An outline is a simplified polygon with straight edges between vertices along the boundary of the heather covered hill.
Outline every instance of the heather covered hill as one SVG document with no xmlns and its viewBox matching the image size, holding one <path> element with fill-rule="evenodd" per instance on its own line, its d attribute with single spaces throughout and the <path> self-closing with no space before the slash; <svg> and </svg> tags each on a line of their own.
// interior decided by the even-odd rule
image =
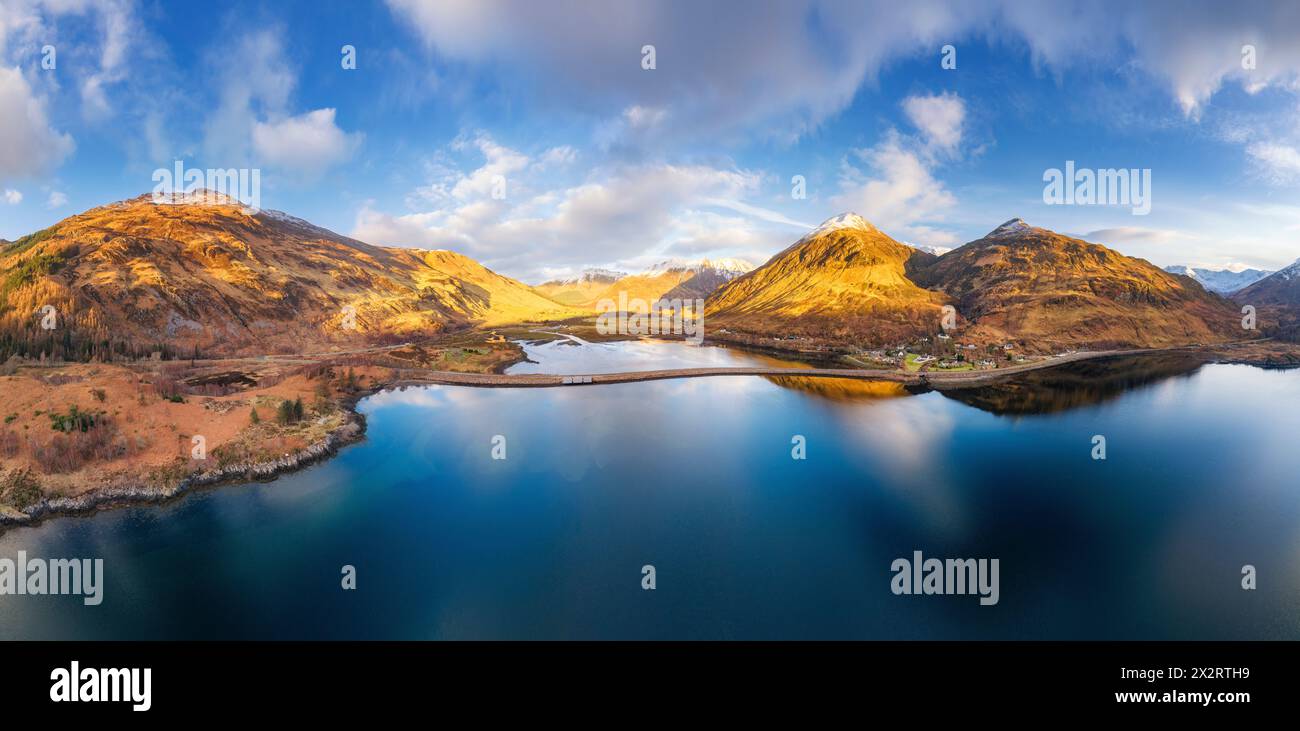
<svg viewBox="0 0 1300 731">
<path fill-rule="evenodd" d="M 296 352 L 313 349 L 359 347 L 474 326 L 574 316 L 575 311 L 454 252 L 379 247 L 363 243 L 278 212 L 247 210 L 234 201 L 157 203 L 145 196 L 88 210 L 17 241 L 0 251 L 0 348 L 33 356 L 40 354 L 78 359 L 161 350 L 181 354 Z M 53 305 L 60 321 L 55 330 L 40 329 L 40 310 Z"/>
<path fill-rule="evenodd" d="M 1244 337 L 1238 308 L 1224 298 L 1206 291 L 1192 280 L 1165 271 L 1141 259 L 1126 256 L 1104 246 L 1072 238 L 1013 219 L 977 240 L 957 248 L 916 271 L 915 282 L 952 298 L 961 316 L 973 323 L 966 337 L 987 340 L 1014 340 L 1040 350 L 1067 347 L 1101 348 L 1152 347 L 1221 342 Z"/>
</svg>

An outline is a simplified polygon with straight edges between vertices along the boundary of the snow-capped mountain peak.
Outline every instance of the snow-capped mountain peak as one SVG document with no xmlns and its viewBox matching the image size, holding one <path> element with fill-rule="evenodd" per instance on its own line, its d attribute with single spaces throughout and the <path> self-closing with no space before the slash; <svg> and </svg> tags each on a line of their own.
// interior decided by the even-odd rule
<svg viewBox="0 0 1300 731">
<path fill-rule="evenodd" d="M 1016 217 L 1005 222 L 990 232 L 987 236 L 994 237 L 1015 234 L 1029 231 L 1032 227 L 1019 217 Z"/>
<path fill-rule="evenodd" d="M 953 250 L 951 247 L 936 246 L 921 244 L 907 244 L 917 250 L 932 254 L 936 256 L 941 256 Z"/>
<path fill-rule="evenodd" d="M 596 267 L 584 268 L 578 275 L 555 280 L 555 283 L 569 285 L 593 282 L 600 282 L 609 283 L 627 276 L 626 272 Z"/>
<path fill-rule="evenodd" d="M 1175 274 L 1187 276 L 1197 281 L 1206 290 L 1220 294 L 1229 294 L 1244 288 L 1269 276 L 1272 271 L 1239 267 L 1218 268 L 1194 267 L 1185 265 L 1165 266 L 1165 271 Z"/>
<path fill-rule="evenodd" d="M 732 278 L 750 271 L 755 267 L 747 261 L 736 258 L 726 258 L 691 260 L 679 258 L 670 258 L 657 263 L 645 270 L 643 274 L 656 275 L 672 271 L 690 271 L 698 273 L 704 271 L 709 270 L 728 278 Z"/>
<path fill-rule="evenodd" d="M 1281 270 L 1277 273 L 1280 278 L 1289 281 L 1300 276 L 1300 259 L 1297 259 L 1297 261 Z"/>
<path fill-rule="evenodd" d="M 854 229 L 868 231 L 875 231 L 876 229 L 870 222 L 858 214 L 851 212 L 845 212 L 828 219 L 807 235 L 806 239 L 831 231 L 843 229 Z"/>
</svg>

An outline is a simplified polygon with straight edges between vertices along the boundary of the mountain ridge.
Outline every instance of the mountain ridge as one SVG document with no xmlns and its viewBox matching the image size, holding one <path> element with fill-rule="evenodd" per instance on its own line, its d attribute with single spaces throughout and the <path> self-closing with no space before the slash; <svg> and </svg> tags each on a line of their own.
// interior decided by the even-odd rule
<svg viewBox="0 0 1300 731">
<path fill-rule="evenodd" d="M 840 214 L 792 244 L 760 268 L 719 289 L 705 308 L 713 326 L 766 336 L 787 337 L 789 333 L 866 345 L 895 345 L 942 333 L 942 305 L 955 307 L 952 336 L 988 344 L 1016 341 L 1040 351 L 1077 347 L 1145 347 L 1227 341 L 1241 336 L 1239 317 L 1230 303 L 1150 264 L 1100 245 L 1076 239 L 1012 218 L 978 238 L 938 257 L 898 242 L 856 214 Z"/>
<path fill-rule="evenodd" d="M 506 322 L 570 317 L 582 314 L 453 251 L 380 247 L 344 236 L 281 212 L 249 210 L 235 203 L 154 202 L 148 195 L 100 206 L 69 217 L 0 251 L 0 334 L 29 343 L 54 351 L 74 347 L 85 357 L 86 339 L 98 357 L 146 348 L 219 353 L 286 352 L 370 344 Z M 37 331 L 31 313 L 47 305 L 53 306 L 70 332 L 53 334 Z"/>
<path fill-rule="evenodd" d="M 1164 266 L 1166 272 L 1191 277 L 1209 291 L 1225 296 L 1244 288 L 1274 273 L 1273 271 L 1250 268 L 1235 270 L 1225 268 L 1215 269 L 1204 267 L 1193 267 L 1185 265 Z"/>
</svg>

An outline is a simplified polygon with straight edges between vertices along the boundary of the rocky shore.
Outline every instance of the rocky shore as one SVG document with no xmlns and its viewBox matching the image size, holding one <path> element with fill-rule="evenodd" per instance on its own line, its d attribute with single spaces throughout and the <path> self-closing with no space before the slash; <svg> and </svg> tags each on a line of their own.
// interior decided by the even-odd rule
<svg viewBox="0 0 1300 731">
<path fill-rule="evenodd" d="M 302 449 L 274 460 L 233 464 L 188 476 L 174 484 L 157 486 L 134 482 L 106 486 L 74 497 L 44 498 L 20 511 L 0 512 L 0 532 L 11 526 L 32 524 L 44 518 L 83 513 L 135 503 L 162 502 L 182 495 L 193 489 L 231 483 L 270 480 L 280 475 L 298 470 L 332 456 L 345 446 L 361 440 L 365 432 L 365 418 L 354 410 L 356 399 L 347 404 L 347 418 L 344 424 L 328 434 L 325 438 Z"/>
</svg>

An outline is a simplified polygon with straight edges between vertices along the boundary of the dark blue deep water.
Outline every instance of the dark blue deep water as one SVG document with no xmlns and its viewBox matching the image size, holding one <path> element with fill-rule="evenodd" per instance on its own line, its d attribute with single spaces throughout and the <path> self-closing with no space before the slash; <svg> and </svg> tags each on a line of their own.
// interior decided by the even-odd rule
<svg viewBox="0 0 1300 731">
<path fill-rule="evenodd" d="M 0 596 L 1 638 L 1300 638 L 1300 373 L 1153 358 L 1076 365 L 974 392 L 913 394 L 841 381 L 735 377 L 544 389 L 421 388 L 380 394 L 361 403 L 369 423 L 367 439 L 325 463 L 275 481 L 209 489 L 167 504 L 56 519 L 0 535 L 0 556 L 103 557 L 107 576 L 103 605 L 86 608 L 78 598 Z M 935 558 L 998 558 L 1001 600 L 981 607 L 976 596 L 896 596 L 890 592 L 890 563 L 917 550 Z M 340 589 L 340 567 L 357 567 L 357 590 Z M 1093 435 L 1107 437 L 1107 460 L 1091 459 Z M 1258 589 L 1241 589 L 1242 566 L 1257 568 Z M 656 566 L 656 590 L 641 589 L 642 565 Z M 807 460 L 791 459 L 791 437 L 806 438 Z M 491 459 L 493 435 L 506 438 L 506 460 Z"/>
</svg>

